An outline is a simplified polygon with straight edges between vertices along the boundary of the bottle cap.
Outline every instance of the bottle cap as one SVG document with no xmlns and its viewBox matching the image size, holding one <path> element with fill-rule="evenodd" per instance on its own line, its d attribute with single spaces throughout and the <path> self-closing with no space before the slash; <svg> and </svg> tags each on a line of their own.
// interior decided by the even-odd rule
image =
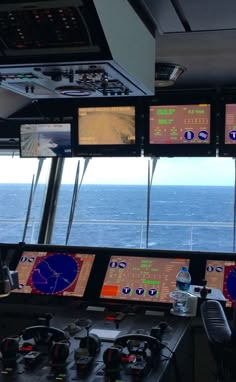
<svg viewBox="0 0 236 382">
<path fill-rule="evenodd" d="M 186 266 L 182 266 L 181 270 L 184 271 L 188 271 L 188 267 Z"/>
</svg>

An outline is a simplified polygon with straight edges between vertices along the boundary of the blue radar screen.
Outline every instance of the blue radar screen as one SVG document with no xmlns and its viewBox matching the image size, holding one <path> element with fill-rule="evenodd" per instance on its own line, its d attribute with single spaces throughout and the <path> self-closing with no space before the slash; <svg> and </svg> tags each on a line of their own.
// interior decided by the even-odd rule
<svg viewBox="0 0 236 382">
<path fill-rule="evenodd" d="M 46 294 L 62 294 L 66 290 L 68 291 L 73 290 L 73 286 L 78 277 L 82 263 L 83 262 L 76 261 L 74 257 L 70 255 L 66 254 L 58 253 L 48 254 L 42 257 L 37 259 L 34 267 L 32 271 L 31 278 L 32 288 L 35 289 L 35 292 Z"/>
<path fill-rule="evenodd" d="M 228 294 L 234 302 L 236 299 L 236 268 L 232 269 L 234 270 L 230 270 L 228 275 L 226 285 Z"/>
</svg>

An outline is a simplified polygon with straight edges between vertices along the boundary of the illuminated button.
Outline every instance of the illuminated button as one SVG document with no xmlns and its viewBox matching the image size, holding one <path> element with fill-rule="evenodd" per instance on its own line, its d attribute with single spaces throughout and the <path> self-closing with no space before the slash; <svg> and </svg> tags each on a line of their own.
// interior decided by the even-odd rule
<svg viewBox="0 0 236 382">
<path fill-rule="evenodd" d="M 139 295 L 143 295 L 144 293 L 144 289 L 142 288 L 137 288 L 136 290 L 136 294 Z"/>
<path fill-rule="evenodd" d="M 208 138 L 208 132 L 204 130 L 203 130 L 198 133 L 198 137 L 199 139 L 204 141 L 205 140 Z"/>
<path fill-rule="evenodd" d="M 229 138 L 234 141 L 236 140 L 236 130 L 231 130 L 229 133 Z"/>
<path fill-rule="evenodd" d="M 194 133 L 191 131 L 186 131 L 184 134 L 184 138 L 189 141 L 191 141 L 194 137 Z"/>
<path fill-rule="evenodd" d="M 129 287 L 124 287 L 123 289 L 122 287 L 122 292 L 127 295 L 128 294 L 130 294 L 131 290 L 131 288 Z"/>
<path fill-rule="evenodd" d="M 210 272 L 214 271 L 214 267 L 212 266 L 207 266 L 207 268 L 206 268 L 208 272 Z"/>
<path fill-rule="evenodd" d="M 116 261 L 111 261 L 109 265 L 111 268 L 116 268 L 118 264 Z"/>
<path fill-rule="evenodd" d="M 151 289 L 149 289 L 148 294 L 151 296 L 155 296 L 157 294 L 157 290 L 153 288 Z"/>
<path fill-rule="evenodd" d="M 121 269 L 126 268 L 127 264 L 127 263 L 123 261 L 119 263 L 119 268 L 123 268 Z"/>
</svg>

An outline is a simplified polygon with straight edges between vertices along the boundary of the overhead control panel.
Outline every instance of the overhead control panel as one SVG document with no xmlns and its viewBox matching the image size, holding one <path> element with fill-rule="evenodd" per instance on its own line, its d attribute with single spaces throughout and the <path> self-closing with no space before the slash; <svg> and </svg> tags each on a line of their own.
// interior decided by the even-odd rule
<svg viewBox="0 0 236 382">
<path fill-rule="evenodd" d="M 106 0 L 71 0 L 27 1 L 16 0 L 11 2 L 3 1 L 0 6 L 0 86 L 30 98 L 41 98 L 118 96 L 127 96 L 150 95 L 154 93 L 155 68 L 155 43 L 154 28 L 143 22 L 129 0 L 117 0 L 113 2 Z"/>
</svg>

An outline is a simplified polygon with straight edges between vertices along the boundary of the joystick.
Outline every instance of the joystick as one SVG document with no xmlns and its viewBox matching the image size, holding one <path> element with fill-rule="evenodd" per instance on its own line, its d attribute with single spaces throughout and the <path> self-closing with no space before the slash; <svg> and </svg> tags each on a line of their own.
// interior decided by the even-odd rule
<svg viewBox="0 0 236 382">
<path fill-rule="evenodd" d="M 67 342 L 55 342 L 51 347 L 49 350 L 49 357 L 51 366 L 56 369 L 64 369 L 66 364 L 66 360 L 69 355 L 69 343 Z"/>
<path fill-rule="evenodd" d="M 118 346 L 111 346 L 104 351 L 103 356 L 103 361 L 105 365 L 105 372 L 107 376 L 110 376 L 111 380 L 115 379 L 113 380 L 119 379 L 121 367 L 122 357 L 122 347 Z"/>
<path fill-rule="evenodd" d="M 202 299 L 205 299 L 208 293 L 208 291 L 206 287 L 207 283 L 207 280 L 204 279 L 203 282 L 203 287 L 200 291 L 200 295 Z"/>
<path fill-rule="evenodd" d="M 7 337 L 2 340 L 0 344 L 0 348 L 2 355 L 2 363 L 4 368 L 14 368 L 16 364 L 16 361 L 17 353 L 19 350 L 19 338 L 15 338 Z"/>
<path fill-rule="evenodd" d="M 99 337 L 95 334 L 91 334 L 90 335 L 89 330 L 92 325 L 92 321 L 90 320 L 85 319 L 81 319 L 76 322 L 76 323 L 80 325 L 85 327 L 87 333 L 86 337 L 80 339 L 80 343 L 79 348 L 75 351 L 74 356 L 75 362 L 78 372 L 82 374 L 86 374 L 92 365 L 95 357 L 100 350 L 101 346 L 101 341 Z"/>
</svg>

